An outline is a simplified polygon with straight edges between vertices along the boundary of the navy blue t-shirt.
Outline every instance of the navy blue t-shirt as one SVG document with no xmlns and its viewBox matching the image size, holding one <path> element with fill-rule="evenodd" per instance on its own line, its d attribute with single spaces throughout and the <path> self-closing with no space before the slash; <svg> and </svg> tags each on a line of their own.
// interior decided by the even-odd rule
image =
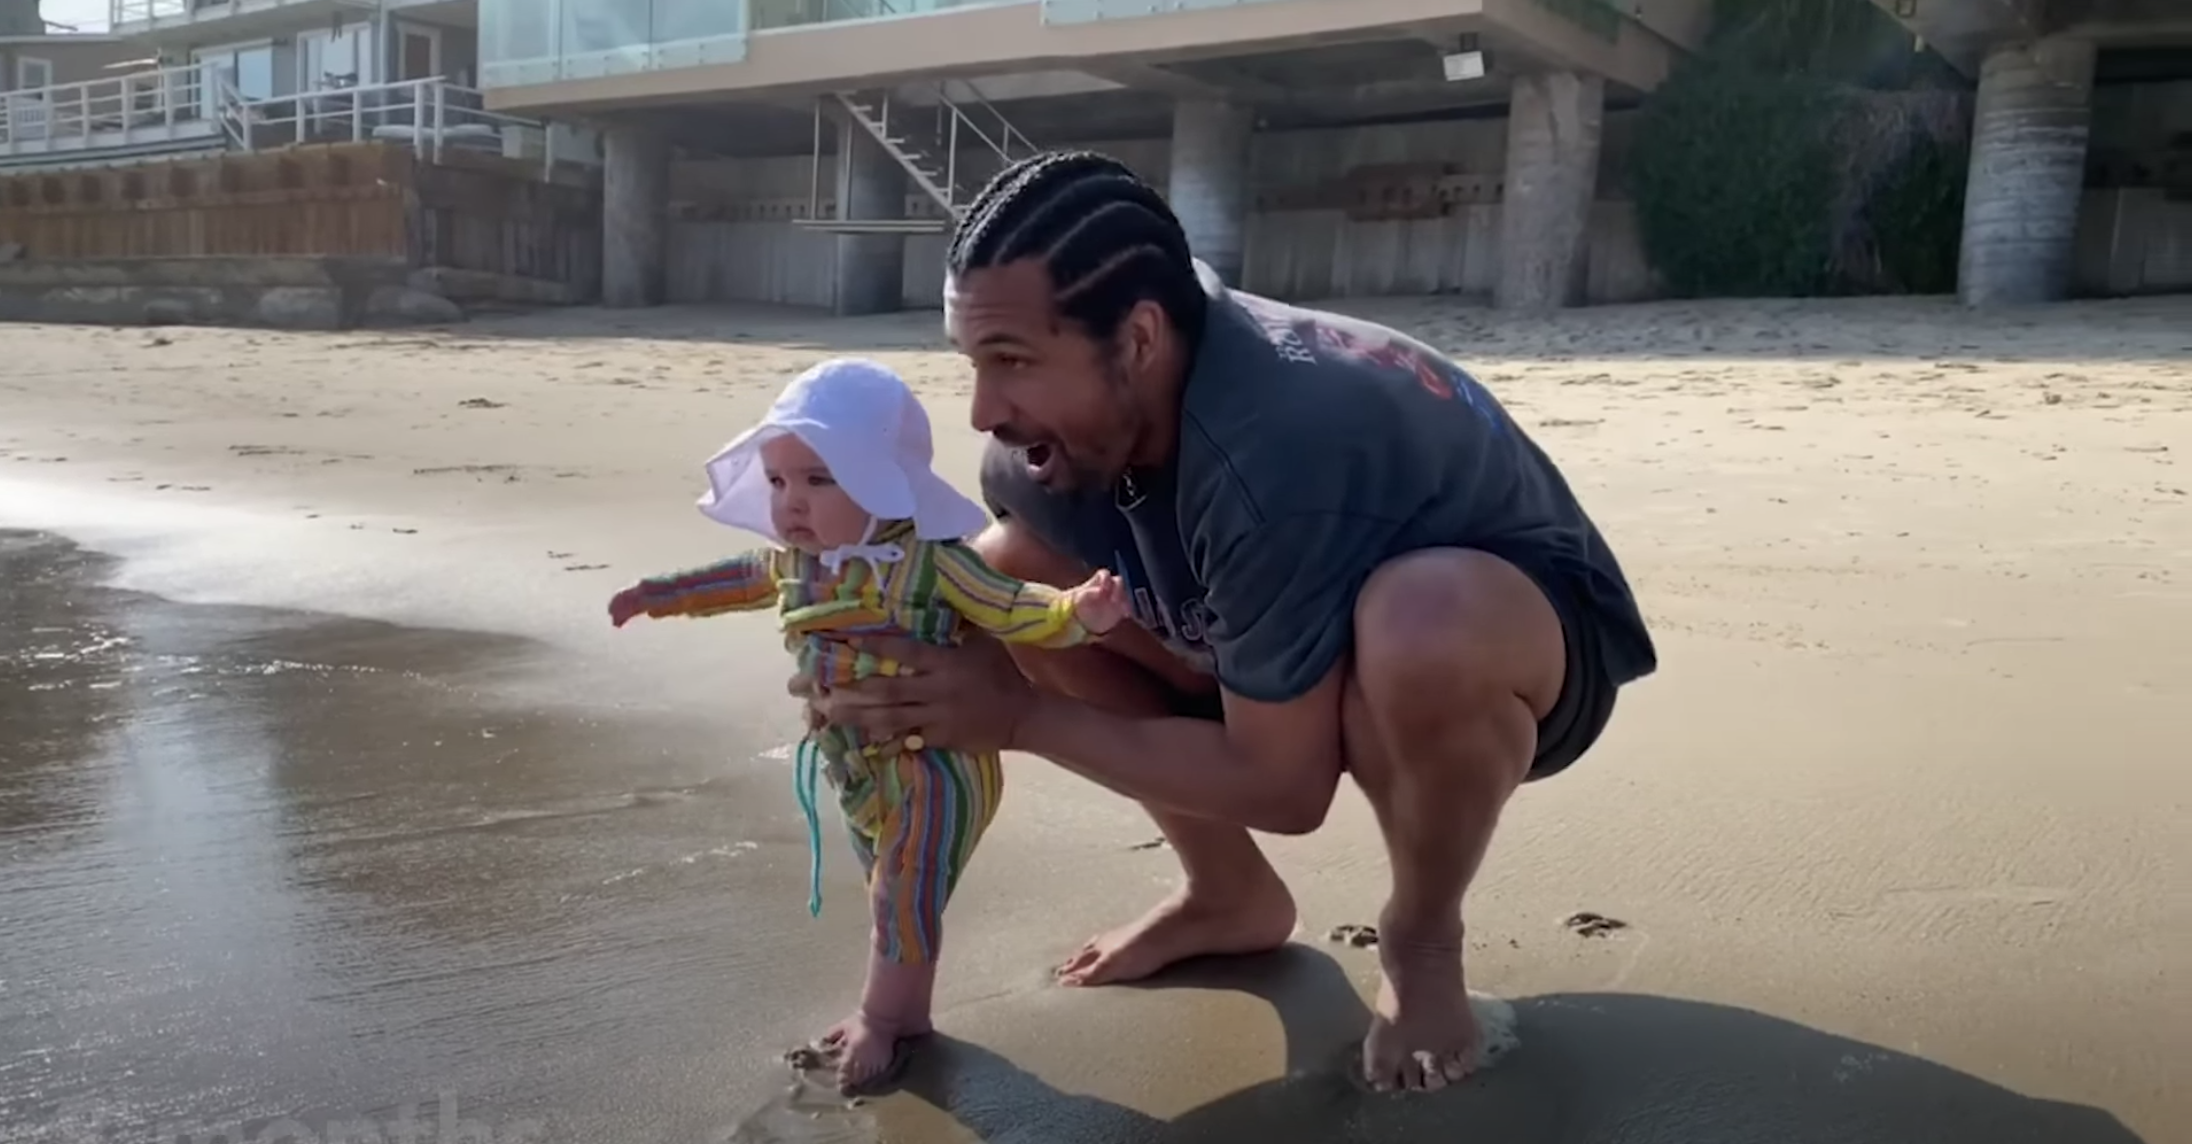
<svg viewBox="0 0 2192 1144">
<path fill-rule="evenodd" d="M 1178 446 L 1170 464 L 1131 472 L 1113 489 L 1054 493 L 1034 483 L 1015 454 L 992 441 L 982 467 L 982 488 L 994 514 L 1019 520 L 1052 547 L 1121 575 L 1132 593 L 1139 620 L 1178 654 L 1216 673 L 1226 690 L 1252 700 L 1281 703 L 1313 688 L 1350 648 L 1354 600 L 1370 573 L 1393 556 L 1428 547 L 1470 547 L 1505 558 L 1548 588 L 1571 623 L 1593 624 L 1607 682 L 1620 685 L 1655 670 L 1653 644 L 1619 564 L 1553 464 L 1474 377 L 1429 347 L 1380 325 L 1228 290 L 1205 270 L 1209 320 L 1182 397 Z"/>
</svg>

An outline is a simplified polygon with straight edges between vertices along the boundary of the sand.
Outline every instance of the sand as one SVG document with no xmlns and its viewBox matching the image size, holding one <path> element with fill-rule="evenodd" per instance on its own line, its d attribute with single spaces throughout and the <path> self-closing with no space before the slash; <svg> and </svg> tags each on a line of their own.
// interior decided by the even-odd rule
<svg viewBox="0 0 2192 1144">
<path fill-rule="evenodd" d="M 1457 353 L 1560 462 L 1626 563 L 1661 642 L 1662 672 L 1626 693 L 1607 739 L 1582 765 L 1517 800 L 1471 901 L 1471 985 L 1515 1002 L 1522 1046 L 1480 1082 L 1427 1101 L 1367 1099 L 1340 1081 L 1338 1062 L 1362 1026 L 1375 955 L 1321 938 L 1333 926 L 1370 920 L 1383 885 L 1376 834 L 1351 790 L 1320 834 L 1271 844 L 1303 907 L 1298 946 L 1250 966 L 1194 968 L 1160 990 L 1057 991 L 1043 983 L 1046 963 L 1164 889 L 1173 869 L 1133 809 L 1030 759 L 1017 763 L 1005 814 L 954 908 L 939 1041 L 899 1095 L 854 1108 L 784 1091 L 771 1054 L 853 994 L 860 919 L 843 908 L 808 922 L 790 857 L 723 934 L 743 972 L 801 999 L 724 1017 L 721 1052 L 681 1064 L 691 1099 L 732 1139 L 1022 1140 L 1459 1138 L 1544 1141 L 2192 1141 L 2192 992 L 2183 969 L 2192 922 L 2184 822 L 2192 771 L 2184 714 L 2192 689 L 2192 299 L 2078 305 L 1978 316 L 1936 300 L 1659 304 L 1517 321 L 1444 298 L 1351 304 Z M 724 737 L 725 766 L 756 776 L 748 815 L 795 853 L 797 810 L 768 751 L 795 733 L 767 623 L 664 624 L 611 633 L 598 613 L 615 586 L 741 545 L 693 512 L 700 460 L 757 414 L 789 374 L 829 353 L 870 353 L 902 369 L 931 403 L 946 475 L 971 488 L 977 440 L 964 426 L 965 376 L 929 313 L 840 322 L 783 309 L 668 309 L 619 315 L 584 311 L 487 319 L 442 333 L 328 334 L 0 326 L 0 522 L 62 531 L 127 556 L 121 582 L 183 599 L 295 607 L 534 638 L 524 698 L 644 720 L 701 715 Z M 1569 925 L 1582 912 L 1625 924 Z"/>
</svg>

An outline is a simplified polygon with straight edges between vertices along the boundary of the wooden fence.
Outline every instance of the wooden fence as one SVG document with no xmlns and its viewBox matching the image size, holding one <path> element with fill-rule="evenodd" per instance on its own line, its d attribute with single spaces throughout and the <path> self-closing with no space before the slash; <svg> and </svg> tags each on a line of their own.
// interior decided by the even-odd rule
<svg viewBox="0 0 2192 1144">
<path fill-rule="evenodd" d="M 542 179 L 539 164 L 451 150 L 438 162 L 421 159 L 406 145 L 341 143 L 102 169 L 0 176 L 0 244 L 19 243 L 28 257 L 44 260 L 234 256 L 372 256 L 404 259 L 415 267 L 441 267 L 563 283 L 582 299 L 598 289 L 600 240 L 598 176 L 560 168 L 553 181 Z"/>
</svg>

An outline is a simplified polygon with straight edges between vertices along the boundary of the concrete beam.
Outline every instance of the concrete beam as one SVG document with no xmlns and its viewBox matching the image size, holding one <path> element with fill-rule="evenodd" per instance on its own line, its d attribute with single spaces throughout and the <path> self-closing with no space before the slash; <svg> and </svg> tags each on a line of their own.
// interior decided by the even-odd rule
<svg viewBox="0 0 2192 1144">
<path fill-rule="evenodd" d="M 1670 41 L 1625 18 L 1617 38 L 1611 43 L 1535 0 L 1483 0 L 1485 21 L 1489 30 L 1521 42 L 1528 54 L 1558 69 L 1597 76 L 1640 92 L 1652 91 L 1671 73 L 1679 53 Z"/>
<path fill-rule="evenodd" d="M 1976 76 L 1988 47 L 2008 39 L 2036 40 L 2047 33 L 2046 0 L 1873 0 L 1880 7 L 1965 75 Z"/>
<path fill-rule="evenodd" d="M 1097 61 L 1081 68 L 1092 75 L 1136 90 L 1154 92 L 1184 99 L 1260 98 L 1271 93 L 1238 90 L 1230 83 L 1219 83 L 1185 75 L 1159 65 L 1135 60 Z M 1258 83 L 1255 87 L 1269 87 Z"/>
</svg>

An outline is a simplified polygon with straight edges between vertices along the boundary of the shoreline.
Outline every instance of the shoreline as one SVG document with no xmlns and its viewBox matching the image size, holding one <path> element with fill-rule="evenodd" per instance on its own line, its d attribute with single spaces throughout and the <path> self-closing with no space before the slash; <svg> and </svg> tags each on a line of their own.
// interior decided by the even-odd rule
<svg viewBox="0 0 2192 1144">
<path fill-rule="evenodd" d="M 1044 985 L 1046 961 L 1164 891 L 1173 868 L 1134 809 L 1033 760 L 1014 760 L 1014 794 L 953 915 L 965 962 L 946 966 L 941 1062 L 841 1125 L 851 1138 L 992 1139 L 1016 1100 L 1097 1139 L 1211 1137 L 1280 1124 L 1325 1140 L 1474 1125 L 1509 1139 L 1602 1140 L 1620 1124 L 1711 1123 L 1732 1140 L 1793 1140 L 1768 1098 L 1813 1115 L 1820 1142 L 1863 1138 L 2166 1144 L 2191 1137 L 2192 1097 L 2169 1092 L 2165 1071 L 2192 1046 L 2171 1022 L 2192 1000 L 2164 971 L 2191 916 L 2183 896 L 2181 709 L 2192 693 L 2192 464 L 2173 443 L 2192 439 L 2192 299 L 1977 317 L 1927 302 L 1661 304 L 1514 323 L 1439 299 L 1349 306 L 1460 353 L 1565 469 L 1637 584 L 1663 648 L 1661 673 L 1625 693 L 1605 742 L 1573 770 L 1518 797 L 1472 901 L 1472 986 L 1518 1003 L 1522 1049 L 1489 1080 L 1419 1109 L 1353 1106 L 1332 1085 L 1375 960 L 1320 940 L 1375 909 L 1383 875 L 1367 813 L 1350 789 L 1320 834 L 1270 845 L 1301 900 L 1299 948 L 1236 972 L 1196 969 L 1176 989 L 1070 992 Z M 524 704 L 702 715 L 737 750 L 760 751 L 795 728 L 780 651 L 765 623 L 664 624 L 612 633 L 597 613 L 614 586 L 745 546 L 693 510 L 701 459 L 758 413 L 790 374 L 841 346 L 902 368 L 930 406 L 944 476 L 971 488 L 976 442 L 962 424 L 964 388 L 927 315 L 844 322 L 795 314 L 544 315 L 421 337 L 2 327 L 0 528 L 38 499 L 48 524 L 122 551 L 127 589 L 528 636 Z M 1622 919 L 1628 929 L 1587 939 L 1560 924 L 1582 910 Z M 756 950 L 742 972 L 797 975 Z M 754 813 L 792 823 L 790 794 Z M 1762 1095 L 1716 1112 L 1739 1080 Z M 830 941 L 858 928 L 838 910 Z"/>
</svg>

